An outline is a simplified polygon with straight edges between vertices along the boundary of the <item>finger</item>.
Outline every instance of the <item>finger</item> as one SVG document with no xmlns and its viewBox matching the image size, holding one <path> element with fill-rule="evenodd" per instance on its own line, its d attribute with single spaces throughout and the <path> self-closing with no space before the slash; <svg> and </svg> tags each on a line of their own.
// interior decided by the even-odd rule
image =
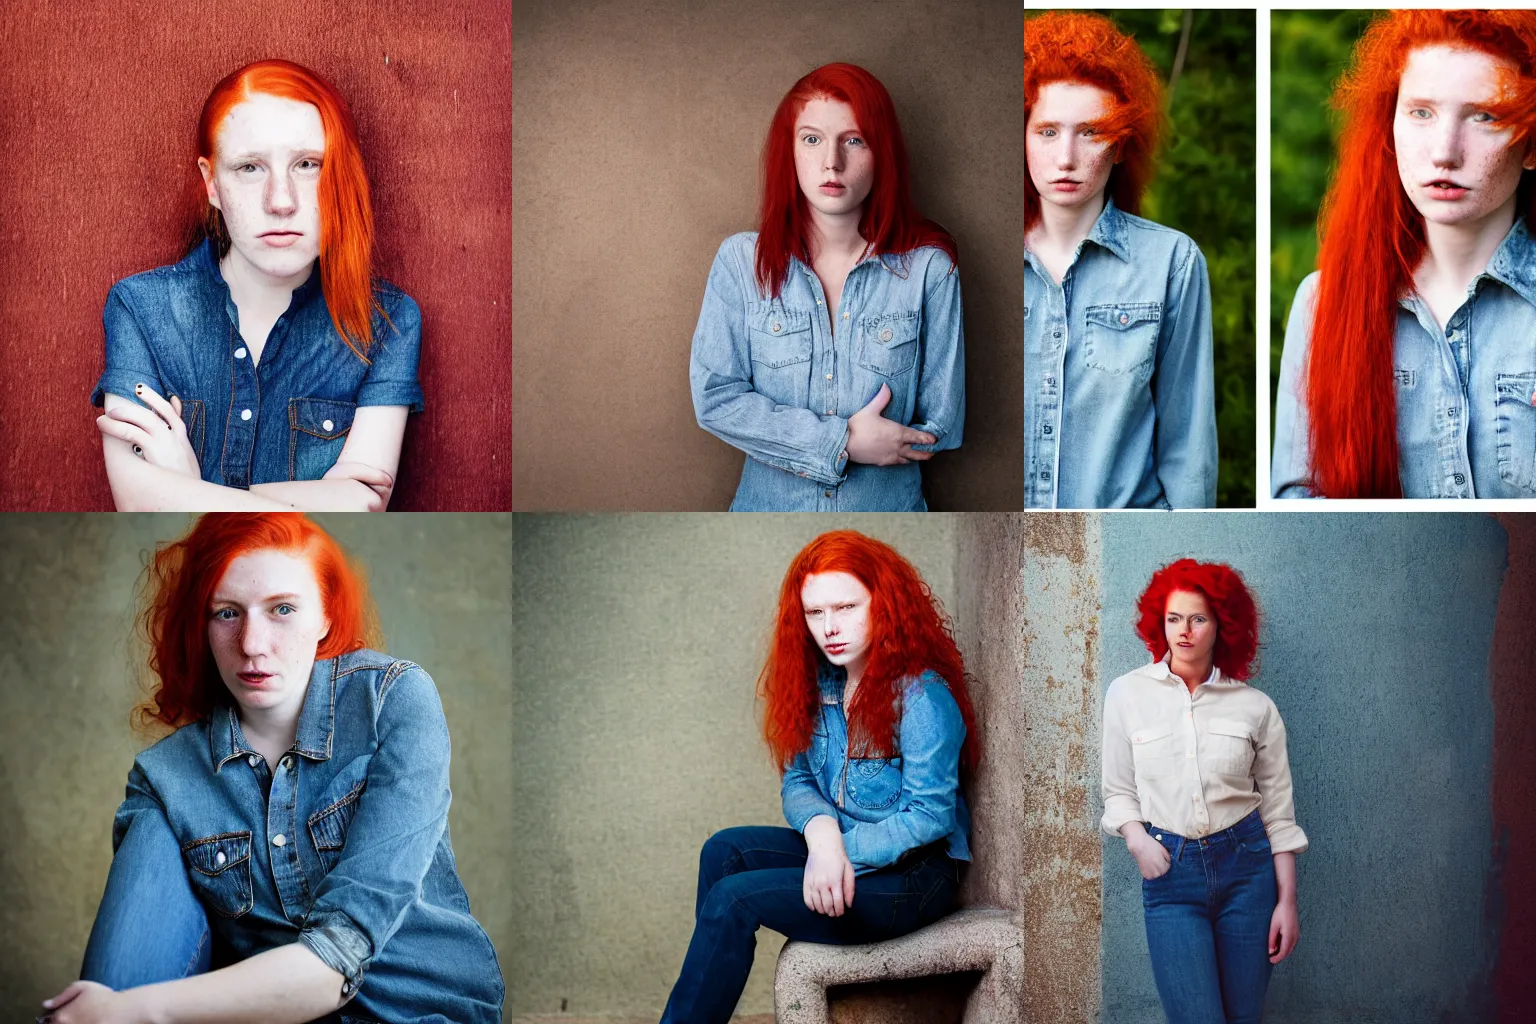
<svg viewBox="0 0 1536 1024">
<path fill-rule="evenodd" d="M 135 424 L 147 433 L 162 433 L 165 426 L 164 420 L 152 410 L 133 404 L 123 404 L 106 411 L 105 415 L 114 419 Z"/>
<path fill-rule="evenodd" d="M 178 419 L 180 419 L 182 414 L 182 404 L 178 396 L 172 395 L 170 399 L 170 403 Z"/>
<path fill-rule="evenodd" d="M 902 436 L 901 440 L 906 444 L 915 444 L 932 445 L 937 443 L 937 438 L 933 435 L 917 430 L 910 428 L 903 428 Z"/>
<path fill-rule="evenodd" d="M 84 990 L 84 986 L 80 980 L 72 983 L 57 995 L 50 999 L 44 1000 L 42 1004 L 45 1008 L 53 1009 L 64 1005 L 71 1001 Z"/>
<path fill-rule="evenodd" d="M 856 883 L 856 876 L 851 862 L 845 862 L 843 886 L 844 886 L 844 902 L 846 906 L 851 908 L 854 898 Z"/>
<path fill-rule="evenodd" d="M 1268 953 L 1273 957 L 1280 952 L 1282 945 L 1282 928 L 1279 920 L 1274 920 L 1271 924 L 1268 935 Z"/>
<path fill-rule="evenodd" d="M 109 415 L 97 416 L 96 423 L 100 432 L 106 435 L 123 440 L 134 445 L 142 446 L 150 443 L 150 437 L 142 428 L 132 423 L 123 422 Z"/>
<path fill-rule="evenodd" d="M 831 916 L 838 917 L 842 915 L 844 907 L 841 884 L 836 884 L 829 887 L 828 893 L 832 910 Z"/>
<path fill-rule="evenodd" d="M 166 429 L 174 429 L 173 421 L 179 423 L 179 417 L 173 410 L 170 404 L 166 401 L 148 385 L 140 383 L 135 385 L 135 395 L 152 410 Z"/>
<path fill-rule="evenodd" d="M 935 453 L 928 451 L 923 451 L 912 448 L 910 445 L 904 445 L 898 452 L 904 459 L 912 461 L 926 461 L 932 458 Z"/>
<path fill-rule="evenodd" d="M 882 411 L 890 401 L 891 393 L 889 386 L 883 383 L 880 388 L 860 412 L 870 412 L 877 415 Z"/>
</svg>

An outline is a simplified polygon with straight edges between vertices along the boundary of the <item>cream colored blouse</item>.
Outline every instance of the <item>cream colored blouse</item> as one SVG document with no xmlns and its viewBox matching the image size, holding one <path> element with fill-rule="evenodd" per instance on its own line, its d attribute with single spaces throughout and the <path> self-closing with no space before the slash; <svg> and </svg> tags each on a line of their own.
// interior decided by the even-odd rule
<svg viewBox="0 0 1536 1024">
<path fill-rule="evenodd" d="M 1148 822 L 1186 837 L 1198 838 L 1233 826 L 1258 808 L 1274 853 L 1306 851 L 1308 838 L 1295 822 L 1291 776 L 1287 759 L 1285 726 L 1270 696 L 1241 682 L 1225 679 L 1218 669 L 1191 694 L 1164 658 L 1113 680 L 1106 694 L 1103 711 L 1102 754 L 1103 831 L 1114 836 L 1129 820 Z"/>
</svg>

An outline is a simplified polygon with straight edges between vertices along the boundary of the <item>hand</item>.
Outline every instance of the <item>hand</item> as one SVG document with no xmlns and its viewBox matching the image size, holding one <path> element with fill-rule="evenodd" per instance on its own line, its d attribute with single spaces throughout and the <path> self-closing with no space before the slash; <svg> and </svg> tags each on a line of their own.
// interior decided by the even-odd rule
<svg viewBox="0 0 1536 1024">
<path fill-rule="evenodd" d="M 200 465 L 191 446 L 181 416 L 181 402 L 175 395 L 167 402 L 146 384 L 136 384 L 135 393 L 149 408 L 126 402 L 118 405 L 97 418 L 96 423 L 101 433 L 124 440 L 133 446 L 135 454 L 150 464 L 196 478 L 201 478 Z"/>
<path fill-rule="evenodd" d="M 1271 964 L 1277 964 L 1284 960 L 1294 949 L 1299 941 L 1299 914 L 1295 900 L 1281 900 L 1275 907 L 1270 924 L 1268 942 Z"/>
<path fill-rule="evenodd" d="M 49 1021 L 53 1024 L 137 1024 L 142 1018 L 132 1006 L 127 993 L 118 993 L 98 983 L 77 980 L 57 995 L 43 1003 L 44 1013 L 37 1019 Z"/>
<path fill-rule="evenodd" d="M 807 824 L 806 833 L 809 855 L 803 876 L 802 895 L 806 906 L 817 913 L 839 918 L 852 904 L 855 891 L 855 874 L 842 842 L 841 833 L 835 821 L 825 816 L 819 816 Z"/>
<path fill-rule="evenodd" d="M 910 445 L 919 444 L 932 445 L 938 440 L 933 436 L 885 418 L 881 414 L 892 397 L 889 385 L 882 384 L 875 397 L 864 407 L 849 418 L 848 459 L 852 462 L 885 466 L 906 464 L 911 461 L 926 461 L 932 457 L 932 452 L 915 450 Z"/>
<path fill-rule="evenodd" d="M 1127 848 L 1136 861 L 1142 877 L 1147 880 L 1157 879 L 1167 872 L 1171 865 L 1171 858 L 1166 848 L 1143 829 L 1126 836 Z"/>
<path fill-rule="evenodd" d="M 388 473 L 359 462 L 337 462 L 321 478 L 329 480 L 350 479 L 361 483 L 373 491 L 375 498 L 369 502 L 368 511 L 376 512 L 386 510 L 392 493 L 393 477 Z"/>
</svg>

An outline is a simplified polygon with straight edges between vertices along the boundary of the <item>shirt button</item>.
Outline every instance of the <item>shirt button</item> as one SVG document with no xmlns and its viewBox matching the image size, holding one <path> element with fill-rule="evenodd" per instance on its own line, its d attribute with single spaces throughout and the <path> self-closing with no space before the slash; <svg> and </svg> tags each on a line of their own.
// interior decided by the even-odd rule
<svg viewBox="0 0 1536 1024">
<path fill-rule="evenodd" d="M 294 760 L 291 755 L 283 756 L 282 763 L 282 767 L 288 770 L 292 770 L 294 765 Z"/>
<path fill-rule="evenodd" d="M 1119 316 L 1119 323 L 1123 325 L 1127 324 L 1129 321 L 1129 316 L 1122 312 Z"/>
<path fill-rule="evenodd" d="M 893 332 L 888 328 L 881 331 L 879 337 L 882 342 L 889 342 L 893 336 Z"/>
<path fill-rule="evenodd" d="M 327 419 L 322 422 L 322 429 L 329 431 L 333 429 L 334 425 L 332 420 Z"/>
<path fill-rule="evenodd" d="M 771 328 L 772 332 L 777 333 L 782 330 L 782 324 L 778 322 L 773 323 Z"/>
<path fill-rule="evenodd" d="M 342 995 L 350 995 L 353 987 L 351 981 L 346 981 L 342 987 Z"/>
<path fill-rule="evenodd" d="M 844 312 L 842 315 L 843 320 L 844 319 L 848 319 L 850 314 L 848 312 Z"/>
<path fill-rule="evenodd" d="M 257 754 L 252 754 L 247 758 L 249 766 L 255 767 L 261 759 Z"/>
<path fill-rule="evenodd" d="M 1054 429 L 1049 425 L 1045 425 L 1043 428 L 1043 433 L 1047 436 L 1051 435 Z"/>
<path fill-rule="evenodd" d="M 833 497 L 833 491 L 829 490 L 824 491 L 825 497 L 829 498 Z"/>
<path fill-rule="evenodd" d="M 286 837 L 280 833 L 273 837 L 272 841 L 273 845 L 280 847 L 284 846 L 287 842 Z"/>
<path fill-rule="evenodd" d="M 242 421 L 247 421 L 251 419 L 252 415 L 252 411 L 249 409 L 245 409 L 240 413 Z"/>
<path fill-rule="evenodd" d="M 222 851 L 218 851 L 215 856 L 215 861 L 216 865 L 222 865 L 226 862 L 227 858 L 226 854 Z"/>
<path fill-rule="evenodd" d="M 833 373 L 829 373 L 825 375 L 826 380 L 830 381 L 833 380 Z"/>
<path fill-rule="evenodd" d="M 830 408 L 826 410 L 826 415 L 834 415 L 834 410 Z"/>
<path fill-rule="evenodd" d="M 234 354 L 236 359 L 242 359 L 246 358 L 247 352 L 246 348 L 242 347 L 236 350 Z"/>
<path fill-rule="evenodd" d="M 823 300 L 818 299 L 817 302 L 818 305 L 822 305 L 824 304 Z"/>
<path fill-rule="evenodd" d="M 1059 330 L 1053 333 L 1053 338 L 1059 339 L 1062 337 L 1062 333 Z"/>
<path fill-rule="evenodd" d="M 1162 841 L 1163 837 L 1161 833 L 1157 833 L 1155 837 L 1158 841 Z"/>
<path fill-rule="evenodd" d="M 1465 478 L 1464 474 L 1457 472 L 1453 477 L 1454 483 L 1459 486 L 1463 485 L 1465 482 Z"/>
</svg>

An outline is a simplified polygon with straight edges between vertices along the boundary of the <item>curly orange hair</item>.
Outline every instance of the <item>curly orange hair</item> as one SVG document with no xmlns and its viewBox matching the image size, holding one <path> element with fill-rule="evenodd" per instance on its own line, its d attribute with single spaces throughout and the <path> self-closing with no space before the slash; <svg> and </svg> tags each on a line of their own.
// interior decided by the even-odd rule
<svg viewBox="0 0 1536 1024">
<path fill-rule="evenodd" d="M 212 596 L 232 560 L 251 551 L 274 549 L 307 556 L 314 570 L 330 629 L 317 648 L 316 659 L 327 659 L 365 647 L 382 648 L 383 639 L 363 574 L 324 530 L 300 513 L 212 513 L 201 516 L 185 538 L 158 547 L 145 572 L 140 628 L 150 650 L 149 669 L 158 682 L 147 701 L 134 708 L 135 726 L 151 729 L 157 723 L 175 728 L 205 718 L 225 691 L 208 643 L 207 627 Z"/>
<path fill-rule="evenodd" d="M 1162 88 L 1151 61 L 1134 41 L 1101 15 L 1074 12 L 1051 12 L 1024 20 L 1024 110 L 1026 127 L 1042 86 L 1055 82 L 1076 82 L 1096 86 L 1110 93 L 1115 101 L 1110 113 L 1093 127 L 1117 148 L 1117 159 L 1106 190 L 1118 208 L 1134 214 L 1140 211 L 1141 200 L 1154 172 L 1154 158 L 1162 126 Z M 1032 230 L 1040 217 L 1041 196 L 1027 173 L 1024 182 L 1024 231 Z"/>
<path fill-rule="evenodd" d="M 814 573 L 841 572 L 855 576 L 870 593 L 870 626 L 873 643 L 866 669 L 848 710 L 851 749 L 859 756 L 895 756 L 903 686 L 930 669 L 944 680 L 960 709 L 967 730 L 961 754 L 962 770 L 971 771 L 980 757 L 973 710 L 967 691 L 965 669 L 947 614 L 915 568 L 891 546 L 850 529 L 823 533 L 804 548 L 790 564 L 782 584 L 770 652 L 759 679 L 759 693 L 765 703 L 764 734 L 773 759 L 781 770 L 809 747 L 819 703 L 818 670 L 822 655 L 806 624 L 800 594 L 806 577 Z"/>
<path fill-rule="evenodd" d="M 1319 278 L 1304 385 L 1309 418 L 1312 490 L 1326 497 L 1401 497 L 1393 355 L 1399 297 L 1408 291 L 1425 248 L 1424 222 L 1400 184 L 1393 129 L 1399 82 L 1410 51 L 1435 44 L 1474 49 L 1513 62 L 1500 76 L 1502 95 L 1488 111 L 1512 127 L 1511 146 L 1528 145 L 1536 126 L 1536 12 L 1519 10 L 1404 10 L 1375 19 L 1356 45 L 1350 67 L 1337 86 L 1333 103 L 1344 112 L 1337 173 L 1319 212 Z M 1521 177 L 1516 210 L 1536 225 L 1536 189 L 1529 171 Z"/>
</svg>

